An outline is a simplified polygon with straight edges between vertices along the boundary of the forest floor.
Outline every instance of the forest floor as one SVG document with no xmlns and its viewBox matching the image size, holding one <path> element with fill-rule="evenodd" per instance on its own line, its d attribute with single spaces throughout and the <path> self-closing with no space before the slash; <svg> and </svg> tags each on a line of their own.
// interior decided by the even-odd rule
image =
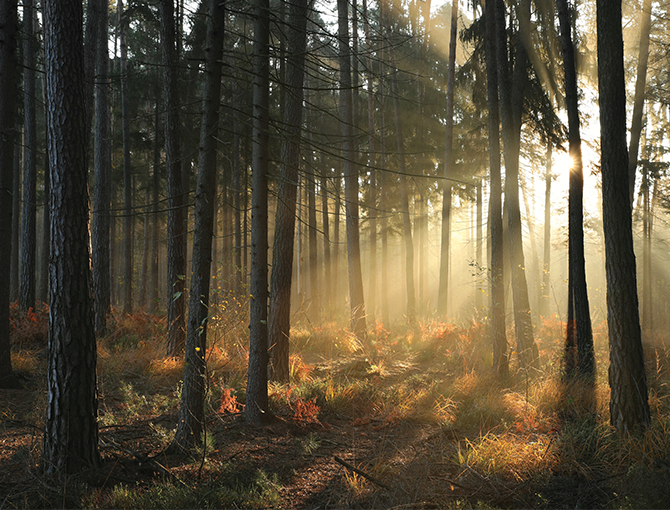
<svg viewBox="0 0 670 510">
<path fill-rule="evenodd" d="M 485 326 L 476 322 L 462 327 L 434 322 L 423 326 L 418 339 L 376 328 L 375 339 L 362 344 L 332 324 L 320 328 L 296 329 L 292 339 L 296 354 L 291 357 L 292 382 L 288 385 L 270 385 L 271 423 L 263 427 L 248 427 L 243 418 L 246 352 L 243 340 L 243 322 L 229 319 L 209 353 L 209 382 L 206 445 L 190 457 L 165 455 L 177 421 L 182 362 L 161 356 L 164 323 L 145 313 L 119 319 L 112 334 L 99 343 L 100 445 L 102 468 L 56 482 L 41 477 L 40 459 L 44 418 L 46 354 L 43 333 L 45 314 L 21 315 L 14 311 L 15 365 L 26 381 L 24 390 L 0 390 L 0 508 L 282 508 L 286 509 L 369 508 L 668 508 L 670 504 L 670 384 L 667 350 L 659 345 L 647 350 L 653 424 L 645 433 L 621 437 L 607 424 L 606 348 L 602 329 L 597 331 L 599 374 L 594 390 L 559 383 L 562 324 L 553 318 L 536 328 L 543 361 L 542 370 L 530 375 L 515 368 L 504 386 L 492 379 Z"/>
</svg>

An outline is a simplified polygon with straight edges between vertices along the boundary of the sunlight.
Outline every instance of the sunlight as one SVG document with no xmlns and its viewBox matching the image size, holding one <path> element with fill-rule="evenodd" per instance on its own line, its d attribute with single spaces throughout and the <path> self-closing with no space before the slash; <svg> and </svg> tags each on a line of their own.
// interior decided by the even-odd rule
<svg viewBox="0 0 670 510">
<path fill-rule="evenodd" d="M 555 172 L 561 175 L 563 171 L 571 170 L 574 166 L 574 162 L 572 157 L 568 151 L 559 151 L 554 158 Z"/>
</svg>

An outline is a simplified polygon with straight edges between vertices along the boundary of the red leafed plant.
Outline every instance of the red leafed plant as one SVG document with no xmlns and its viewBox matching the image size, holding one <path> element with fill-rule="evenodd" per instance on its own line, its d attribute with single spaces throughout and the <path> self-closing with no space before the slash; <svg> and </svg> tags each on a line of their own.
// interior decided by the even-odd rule
<svg viewBox="0 0 670 510">
<path fill-rule="evenodd" d="M 293 413 L 292 420 L 306 424 L 319 424 L 318 415 L 321 409 L 316 403 L 316 398 L 309 400 L 305 400 L 301 398 L 297 398 L 291 406 Z"/>
<path fill-rule="evenodd" d="M 223 388 L 222 393 L 220 407 L 218 412 L 222 414 L 229 413 L 238 413 L 242 411 L 244 406 L 237 401 L 237 397 L 232 394 L 233 389 L 229 388 Z"/>
</svg>

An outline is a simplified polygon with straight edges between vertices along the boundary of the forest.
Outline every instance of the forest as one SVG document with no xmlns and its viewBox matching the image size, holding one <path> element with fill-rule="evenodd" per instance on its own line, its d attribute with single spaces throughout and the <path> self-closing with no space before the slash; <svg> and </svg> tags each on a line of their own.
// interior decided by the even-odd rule
<svg viewBox="0 0 670 510">
<path fill-rule="evenodd" d="M 0 356 L 0 508 L 377 508 L 381 509 L 664 508 L 670 507 L 670 208 L 669 195 L 670 2 L 661 0 L 200 0 L 1 0 L 0 5 Z"/>
</svg>

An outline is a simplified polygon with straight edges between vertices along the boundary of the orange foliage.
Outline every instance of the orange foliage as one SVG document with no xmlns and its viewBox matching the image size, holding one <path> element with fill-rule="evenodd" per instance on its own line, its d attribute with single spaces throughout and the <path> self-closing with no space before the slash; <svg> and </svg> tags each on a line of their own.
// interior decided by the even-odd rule
<svg viewBox="0 0 670 510">
<path fill-rule="evenodd" d="M 305 400 L 301 398 L 297 398 L 291 406 L 293 420 L 305 424 L 319 424 L 318 415 L 321 409 L 316 403 L 316 398 L 309 400 Z"/>
<path fill-rule="evenodd" d="M 244 406 L 237 401 L 237 397 L 232 394 L 233 389 L 229 388 L 223 388 L 222 391 L 221 402 L 220 407 L 218 412 L 222 414 L 229 413 L 238 413 L 243 410 Z"/>
</svg>

